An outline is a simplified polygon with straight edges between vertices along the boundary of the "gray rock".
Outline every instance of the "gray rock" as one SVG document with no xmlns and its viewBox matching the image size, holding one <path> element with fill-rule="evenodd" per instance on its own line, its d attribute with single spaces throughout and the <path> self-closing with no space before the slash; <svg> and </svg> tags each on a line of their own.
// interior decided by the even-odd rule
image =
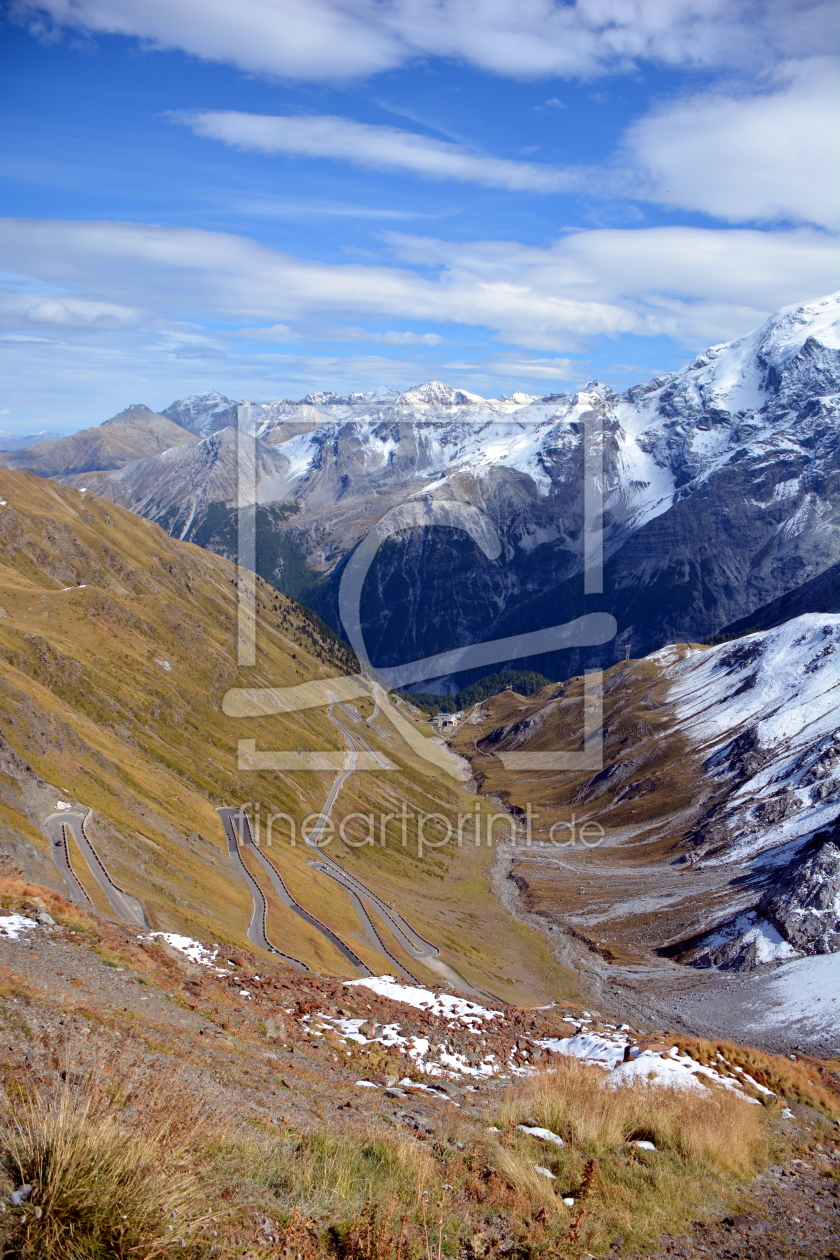
<svg viewBox="0 0 840 1260">
<path fill-rule="evenodd" d="M 793 947 L 805 954 L 825 954 L 840 950 L 840 848 L 835 840 L 826 838 L 797 866 L 788 869 L 782 881 L 782 887 L 774 890 L 761 901 L 761 911 Z"/>
</svg>

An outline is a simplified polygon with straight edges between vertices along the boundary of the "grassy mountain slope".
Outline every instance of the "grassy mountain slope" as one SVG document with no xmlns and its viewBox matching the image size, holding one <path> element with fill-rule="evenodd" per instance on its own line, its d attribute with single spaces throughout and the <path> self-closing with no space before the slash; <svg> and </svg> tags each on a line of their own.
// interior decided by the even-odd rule
<svg viewBox="0 0 840 1260">
<path fill-rule="evenodd" d="M 132 405 L 102 424 L 59 439 L 39 443 L 24 450 L 0 453 L 0 466 L 34 472 L 44 477 L 86 473 L 95 470 L 113 470 L 135 460 L 158 454 L 165 450 L 195 442 L 196 438 L 180 425 L 142 405 Z"/>
<path fill-rule="evenodd" d="M 0 708 L 3 730 L 0 769 L 0 847 L 9 866 L 64 892 L 41 825 L 60 799 L 92 808 L 89 834 L 115 882 L 142 901 L 151 926 L 243 944 L 252 906 L 246 887 L 227 857 L 217 806 L 261 803 L 261 816 L 280 811 L 300 822 L 323 807 L 334 773 L 239 770 L 238 739 L 255 739 L 257 749 L 341 750 L 341 735 L 322 708 L 280 717 L 233 719 L 222 713 L 222 699 L 230 687 L 289 686 L 352 671 L 347 649 L 309 614 L 262 582 L 257 582 L 258 666 L 239 670 L 236 664 L 236 569 L 228 561 L 189 544 L 176 542 L 150 522 L 95 497 L 25 473 L 1 471 L 0 481 Z M 392 831 L 386 848 L 335 844 L 329 850 L 442 949 L 442 958 L 473 983 L 511 1001 L 541 1001 L 573 991 L 570 976 L 551 960 L 542 935 L 504 915 L 487 887 L 491 849 L 451 845 L 419 858 L 413 845 L 403 848 Z M 347 814 L 387 811 L 403 800 L 412 815 L 474 811 L 475 799 L 404 744 L 383 714 L 364 736 L 387 757 L 394 770 L 352 774 L 340 792 L 332 817 L 337 827 Z M 299 901 L 343 937 L 375 972 L 392 969 L 368 942 L 345 890 L 309 866 L 310 850 L 277 839 L 271 854 Z M 269 897 L 269 938 L 320 972 L 355 974 L 337 949 Z M 107 907 L 71 845 L 71 857 L 96 906 Z M 401 948 L 382 926 L 382 939 L 398 959 Z M 425 982 L 437 978 L 414 962 L 410 968 Z"/>
<path fill-rule="evenodd" d="M 17 1260 L 78 1260 L 79 1256 L 275 1260 L 430 1260 L 541 1260 L 613 1255 L 619 1238 L 623 1258 L 709 1253 L 709 1246 L 652 1246 L 664 1229 L 723 1233 L 726 1256 L 735 1240 L 721 1215 L 748 1212 L 770 1217 L 751 1255 L 777 1260 L 791 1254 L 823 1260 L 834 1242 L 838 1205 L 832 1189 L 840 1167 L 833 1117 L 840 1115 L 835 1063 L 779 1058 L 730 1044 L 622 1029 L 570 1003 L 533 1011 L 510 1007 L 484 1020 L 409 1001 L 291 970 L 242 949 L 203 967 L 163 940 L 138 939 L 136 928 L 84 915 L 43 887 L 0 877 L 0 916 L 24 916 L 20 938 L 0 935 L 0 1029 L 5 1043 L 0 1095 L 0 1191 L 5 1201 L 21 1183 L 33 1186 L 25 1210 L 0 1214 L 0 1239 Z M 687 1061 L 680 1071 L 697 1086 L 679 1090 L 643 1077 L 606 1090 L 604 1068 L 544 1049 L 544 1041 L 572 1034 L 583 1020 L 595 1044 L 633 1047 L 652 1072 L 666 1070 L 675 1043 Z M 447 1053 L 451 1064 L 486 1061 L 489 1052 L 499 1071 L 483 1079 L 454 1067 L 443 1078 L 427 1072 Z M 751 1179 L 771 1158 L 796 1175 Z M 412 1050 L 419 1038 L 428 1046 L 423 1072 Z M 563 1145 L 539 1139 L 536 1124 L 558 1135 Z M 36 922 L 44 907 L 56 922 Z M 381 1088 L 396 1076 L 401 1088 Z"/>
</svg>

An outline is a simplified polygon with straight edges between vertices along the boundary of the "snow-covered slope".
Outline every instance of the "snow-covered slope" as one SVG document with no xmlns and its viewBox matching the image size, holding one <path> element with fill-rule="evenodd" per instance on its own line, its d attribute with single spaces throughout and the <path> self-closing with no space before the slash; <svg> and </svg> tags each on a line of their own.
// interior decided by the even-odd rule
<svg viewBox="0 0 840 1260">
<path fill-rule="evenodd" d="M 705 752 L 704 771 L 714 779 L 727 782 L 729 790 L 724 809 L 717 806 L 694 825 L 691 838 L 706 861 L 742 860 L 801 838 L 803 834 L 832 824 L 840 805 L 840 616 L 810 615 L 799 617 L 769 632 L 755 634 L 709 650 L 691 652 L 664 675 L 671 680 L 669 700 L 674 706 L 677 722 Z M 649 659 L 666 659 L 674 649 L 664 649 Z"/>
<path fill-rule="evenodd" d="M 468 758 L 483 793 L 505 801 L 516 818 L 535 817 L 534 847 L 517 857 L 513 880 L 527 897 L 527 907 L 617 955 L 666 957 L 697 966 L 748 969 L 764 963 L 840 950 L 840 615 L 810 614 L 776 628 L 712 647 L 678 644 L 614 667 L 604 678 L 601 769 L 538 775 L 538 755 L 579 747 L 580 725 L 570 717 L 580 700 L 580 678 L 550 686 L 528 700 L 508 691 L 475 706 L 451 741 L 453 750 Z M 570 817 L 600 828 L 603 842 L 589 852 L 566 845 Z M 518 766 L 524 754 L 532 766 L 523 774 Z"/>
<path fill-rule="evenodd" d="M 693 653 L 676 666 L 670 696 L 682 727 L 705 753 L 704 772 L 728 788 L 697 821 L 688 836 L 700 862 L 733 864 L 759 858 L 772 877 L 758 903 L 692 943 L 686 958 L 696 965 L 744 967 L 785 958 L 840 951 L 840 616 L 811 615 L 799 617 L 767 633 L 751 635 L 706 653 Z"/>
<path fill-rule="evenodd" d="M 231 426 L 235 428 L 237 424 L 238 403 L 211 389 L 175 402 L 165 409 L 162 413 L 175 423 L 180 425 L 199 437 L 204 438 L 220 429 Z"/>
</svg>

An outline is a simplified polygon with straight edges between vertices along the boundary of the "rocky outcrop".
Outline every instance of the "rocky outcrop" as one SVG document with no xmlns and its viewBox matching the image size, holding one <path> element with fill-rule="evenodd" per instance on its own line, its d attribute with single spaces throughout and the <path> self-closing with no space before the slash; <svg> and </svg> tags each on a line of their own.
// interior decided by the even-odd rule
<svg viewBox="0 0 840 1260">
<path fill-rule="evenodd" d="M 812 851 L 805 859 L 785 872 L 774 889 L 762 899 L 760 910 L 791 946 L 802 954 L 831 953 L 840 950 L 840 825 L 835 824 L 831 838 L 824 832 L 815 837 Z"/>
<path fill-rule="evenodd" d="M 829 829 L 819 830 L 788 866 L 772 869 L 766 881 L 769 885 L 754 909 L 741 913 L 707 933 L 701 934 L 665 952 L 681 961 L 700 968 L 716 967 L 725 970 L 751 970 L 760 965 L 795 957 L 840 952 L 840 822 L 839 818 Z"/>
</svg>

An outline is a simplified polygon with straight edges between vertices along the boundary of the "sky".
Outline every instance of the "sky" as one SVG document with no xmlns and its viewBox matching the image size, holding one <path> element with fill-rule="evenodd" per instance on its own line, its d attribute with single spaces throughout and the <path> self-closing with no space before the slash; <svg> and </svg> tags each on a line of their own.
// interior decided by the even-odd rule
<svg viewBox="0 0 840 1260">
<path fill-rule="evenodd" d="M 0 89 L 5 123 L 0 141 L 0 430 L 70 432 L 140 401 L 155 409 L 207 388 L 248 401 L 414 385 L 433 378 L 484 395 L 563 393 L 597 378 L 619 389 L 679 367 L 705 346 L 746 334 L 779 307 L 819 297 L 838 288 L 838 8 L 830 0 L 218 0 L 10 0 L 0 4 Z"/>
</svg>

